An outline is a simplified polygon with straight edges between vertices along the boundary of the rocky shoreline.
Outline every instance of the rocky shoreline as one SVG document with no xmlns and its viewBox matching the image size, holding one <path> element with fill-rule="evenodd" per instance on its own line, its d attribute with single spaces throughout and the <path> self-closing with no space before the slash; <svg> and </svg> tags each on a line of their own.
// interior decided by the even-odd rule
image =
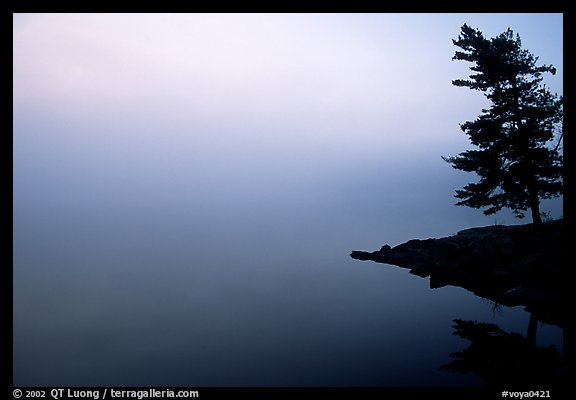
<svg viewBox="0 0 576 400">
<path fill-rule="evenodd" d="M 540 230 L 535 230 L 531 224 L 506 226 L 500 225 L 466 229 L 448 237 L 421 240 L 415 239 L 394 247 L 385 244 L 380 250 L 371 252 L 353 251 L 350 256 L 358 260 L 369 260 L 410 269 L 410 273 L 423 277 L 430 277 L 430 288 L 437 288 L 448 285 L 463 287 L 477 295 L 507 306 L 523 306 L 539 320 L 551 324 L 563 327 L 565 318 L 562 312 L 562 290 L 565 270 L 564 247 L 564 220 L 546 222 Z"/>
</svg>

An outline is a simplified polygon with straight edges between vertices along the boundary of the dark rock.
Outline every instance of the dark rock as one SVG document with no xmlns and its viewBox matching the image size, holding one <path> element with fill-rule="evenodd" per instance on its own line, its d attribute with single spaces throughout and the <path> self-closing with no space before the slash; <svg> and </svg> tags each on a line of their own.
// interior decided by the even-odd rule
<svg viewBox="0 0 576 400">
<path fill-rule="evenodd" d="M 530 311 L 537 314 L 540 320 L 562 326 L 564 321 L 561 311 L 561 303 L 560 292 L 564 275 L 564 265 L 563 220 L 546 223 L 541 229 L 535 230 L 532 225 L 494 226 L 471 228 L 459 232 L 454 236 L 421 240 L 415 239 L 394 247 L 385 244 L 379 251 L 369 252 L 353 251 L 350 257 L 360 260 L 369 260 L 410 269 L 410 273 L 422 277 L 430 277 L 430 287 L 435 288 L 449 285 L 462 287 L 478 295 L 507 306 L 523 305 Z"/>
</svg>

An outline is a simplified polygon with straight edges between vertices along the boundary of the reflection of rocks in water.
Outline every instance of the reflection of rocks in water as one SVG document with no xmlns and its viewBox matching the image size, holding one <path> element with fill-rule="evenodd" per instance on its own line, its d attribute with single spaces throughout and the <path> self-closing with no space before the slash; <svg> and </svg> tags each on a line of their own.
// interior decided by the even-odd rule
<svg viewBox="0 0 576 400">
<path fill-rule="evenodd" d="M 456 359 L 441 367 L 441 369 L 464 373 L 473 373 L 484 378 L 486 386 L 518 385 L 517 389 L 528 385 L 552 385 L 560 383 L 562 372 L 562 364 L 560 354 L 552 347 L 538 347 L 530 340 L 520 334 L 506 332 L 494 324 L 460 320 L 456 319 L 454 326 L 455 330 L 454 334 L 470 341 L 469 347 L 461 351 L 449 355 Z"/>
<path fill-rule="evenodd" d="M 484 378 L 486 386 L 510 385 L 507 389 L 522 388 L 560 384 L 563 373 L 563 364 L 559 352 L 553 347 L 537 347 L 535 342 L 538 321 L 562 327 L 566 325 L 561 292 L 565 282 L 564 222 L 560 220 L 547 223 L 539 229 L 533 229 L 533 225 L 494 226 L 466 229 L 453 236 L 435 239 L 411 240 L 394 247 L 387 245 L 375 252 L 353 251 L 350 257 L 360 260 L 369 260 L 410 269 L 410 273 L 422 277 L 430 277 L 430 288 L 437 288 L 447 285 L 459 286 L 479 296 L 505 306 L 524 306 L 531 315 L 526 337 L 517 333 L 509 333 L 492 324 L 455 320 L 455 334 L 472 342 L 465 350 L 451 354 L 454 360 L 441 368 L 450 371 L 476 374 Z"/>
<path fill-rule="evenodd" d="M 547 223 L 539 230 L 533 229 L 532 225 L 502 226 L 494 226 L 466 229 L 453 236 L 436 239 L 412 240 L 394 247 L 385 244 L 379 251 L 369 252 L 353 251 L 350 257 L 361 260 L 369 260 L 409 268 L 411 273 L 421 277 L 430 277 L 430 287 L 435 288 L 447 285 L 460 286 L 480 296 L 507 306 L 523 305 L 541 321 L 562 327 L 564 322 L 560 292 L 564 277 L 564 261 L 563 220 Z"/>
</svg>

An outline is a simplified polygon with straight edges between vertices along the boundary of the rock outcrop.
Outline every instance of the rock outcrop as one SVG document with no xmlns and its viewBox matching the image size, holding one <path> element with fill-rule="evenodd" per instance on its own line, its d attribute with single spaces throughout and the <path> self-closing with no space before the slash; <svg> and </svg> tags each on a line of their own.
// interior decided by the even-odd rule
<svg viewBox="0 0 576 400">
<path fill-rule="evenodd" d="M 435 288 L 447 285 L 460 286 L 478 295 L 503 305 L 512 306 L 523 305 L 540 320 L 560 326 L 564 325 L 564 318 L 561 311 L 561 290 L 564 277 L 564 224 L 561 220 L 547 223 L 539 230 L 535 230 L 532 225 L 494 226 L 466 229 L 453 236 L 435 239 L 412 240 L 394 247 L 385 244 L 380 250 L 372 252 L 352 251 L 351 257 L 360 260 L 370 260 L 410 269 L 410 273 L 423 277 L 430 277 L 430 287 Z"/>
</svg>

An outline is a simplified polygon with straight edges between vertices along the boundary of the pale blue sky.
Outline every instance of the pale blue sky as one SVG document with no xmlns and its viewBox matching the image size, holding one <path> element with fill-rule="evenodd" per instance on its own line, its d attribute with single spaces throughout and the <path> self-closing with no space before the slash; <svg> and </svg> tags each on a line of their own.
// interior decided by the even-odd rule
<svg viewBox="0 0 576 400">
<path fill-rule="evenodd" d="M 525 47 L 559 69 L 556 77 L 545 78 L 554 92 L 562 93 L 562 14 L 18 14 L 14 16 L 13 80 L 14 90 L 14 180 L 16 197 L 53 199 L 54 203 L 109 203 L 109 207 L 120 207 L 124 198 L 136 196 L 162 204 L 201 202 L 227 207 L 231 199 L 262 209 L 265 204 L 311 202 L 315 195 L 354 204 L 350 188 L 339 184 L 358 181 L 367 202 L 395 209 L 409 219 L 417 202 L 404 209 L 409 199 L 443 195 L 442 204 L 453 206 L 453 191 L 475 177 L 453 170 L 439 157 L 464 151 L 470 144 L 457 125 L 478 115 L 485 102 L 481 94 L 450 85 L 453 79 L 467 77 L 469 64 L 451 59 L 456 49 L 451 40 L 457 36 L 464 22 L 493 37 L 510 27 L 521 35 Z"/>
</svg>

